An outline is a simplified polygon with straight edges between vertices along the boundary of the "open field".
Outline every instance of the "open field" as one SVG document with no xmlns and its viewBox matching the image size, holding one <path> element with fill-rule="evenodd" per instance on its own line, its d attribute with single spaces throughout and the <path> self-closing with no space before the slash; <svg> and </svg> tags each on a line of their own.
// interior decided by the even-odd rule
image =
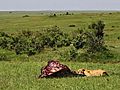
<svg viewBox="0 0 120 90">
<path fill-rule="evenodd" d="M 102 69 L 107 70 L 110 76 L 106 77 L 71 77 L 63 78 L 45 79 L 40 79 L 38 80 L 37 78 L 40 73 L 40 68 L 45 65 L 46 65 L 47 61 L 51 59 L 60 59 L 59 51 L 65 53 L 68 48 L 69 50 L 69 46 L 67 47 L 58 48 L 57 50 L 54 50 L 50 48 L 46 48 L 41 52 L 38 54 L 29 57 L 25 54 L 20 55 L 16 55 L 14 51 L 9 51 L 5 49 L 0 48 L 0 58 L 4 59 L 0 61 L 0 90 L 99 90 L 119 90 L 120 86 L 119 84 L 120 80 L 120 38 L 120 12 L 88 12 L 90 13 L 84 12 L 68 12 L 72 15 L 65 15 L 66 12 L 15 12 L 9 12 L 5 11 L 7 12 L 0 12 L 0 32 L 5 32 L 9 34 L 14 34 L 23 30 L 37 31 L 41 31 L 49 27 L 56 26 L 60 27 L 60 30 L 70 35 L 75 31 L 82 28 L 87 28 L 90 23 L 100 20 L 104 21 L 105 25 L 105 38 L 104 36 L 105 43 L 108 47 L 107 48 L 114 54 L 114 58 L 105 59 L 104 61 L 104 58 L 97 60 L 92 60 L 98 62 L 96 63 L 92 63 L 91 61 L 87 61 L 86 63 L 80 59 L 81 60 L 73 61 L 60 61 L 63 63 L 69 66 L 72 70 L 76 70 L 80 68 L 97 69 L 101 68 Z M 49 17 L 54 14 L 54 13 L 58 16 L 54 17 Z M 69 27 L 69 25 L 75 25 L 75 27 Z M 30 16 L 28 17 L 22 17 L 26 15 Z"/>
</svg>

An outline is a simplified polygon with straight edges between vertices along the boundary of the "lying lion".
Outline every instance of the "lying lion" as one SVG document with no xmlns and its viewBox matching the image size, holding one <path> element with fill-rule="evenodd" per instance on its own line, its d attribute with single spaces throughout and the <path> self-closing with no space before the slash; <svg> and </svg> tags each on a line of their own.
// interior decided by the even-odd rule
<svg viewBox="0 0 120 90">
<path fill-rule="evenodd" d="M 107 75 L 108 77 L 108 73 L 104 70 L 98 69 L 100 70 L 91 70 L 83 69 L 79 69 L 79 70 L 75 72 L 78 74 L 82 74 L 88 76 L 103 76 Z"/>
</svg>

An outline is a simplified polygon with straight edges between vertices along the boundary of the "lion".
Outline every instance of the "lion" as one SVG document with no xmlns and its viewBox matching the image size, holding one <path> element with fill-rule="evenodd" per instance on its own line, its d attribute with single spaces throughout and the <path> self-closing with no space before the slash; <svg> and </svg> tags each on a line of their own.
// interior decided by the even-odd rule
<svg viewBox="0 0 120 90">
<path fill-rule="evenodd" d="M 78 74 L 82 74 L 86 76 L 105 76 L 105 75 L 109 76 L 108 73 L 104 70 L 99 69 L 97 70 L 93 70 L 83 69 L 79 69 L 79 70 L 75 72 Z"/>
</svg>

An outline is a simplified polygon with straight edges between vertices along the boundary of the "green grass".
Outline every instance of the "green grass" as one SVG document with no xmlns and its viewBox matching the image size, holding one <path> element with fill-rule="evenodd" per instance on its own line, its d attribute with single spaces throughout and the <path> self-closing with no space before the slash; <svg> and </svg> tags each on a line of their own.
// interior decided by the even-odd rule
<svg viewBox="0 0 120 90">
<path fill-rule="evenodd" d="M 72 70 L 76 70 L 80 68 L 97 69 L 102 69 L 107 70 L 110 76 L 106 77 L 74 77 L 46 79 L 45 78 L 41 79 L 37 78 L 40 73 L 40 68 L 45 65 L 46 65 L 47 61 L 51 59 L 58 59 L 59 57 L 59 51 L 64 52 L 65 52 L 66 48 L 67 47 L 62 47 L 64 48 L 59 48 L 58 51 L 54 51 L 51 49 L 46 49 L 39 54 L 29 57 L 26 56 L 28 55 L 15 55 L 15 52 L 6 50 L 0 49 L 0 55 L 4 55 L 6 57 L 2 59 L 4 60 L 0 60 L 0 90 L 119 90 L 120 86 L 119 84 L 120 80 L 120 63 L 115 64 L 111 62 L 106 64 L 100 63 L 90 63 L 92 62 L 87 63 L 83 62 L 79 62 L 80 60 L 76 62 L 61 62 L 69 66 Z M 74 15 L 67 15 L 69 16 L 63 15 L 58 15 L 61 13 L 66 13 L 64 12 L 57 12 L 57 17 L 49 17 L 50 13 L 51 12 L 15 12 L 11 13 L 5 12 L 0 12 L 0 31 L 3 31 L 9 33 L 15 33 L 19 31 L 25 30 L 40 31 L 43 29 L 56 25 L 63 31 L 70 34 L 75 30 L 83 28 L 87 28 L 87 26 L 93 22 L 100 20 L 104 21 L 106 25 L 105 28 L 105 44 L 109 46 L 108 47 L 111 52 L 115 54 L 115 58 L 108 59 L 108 61 L 120 62 L 120 38 L 119 40 L 116 38 L 120 36 L 120 12 L 112 12 L 112 14 L 109 14 L 109 12 L 99 12 L 101 13 L 95 12 L 91 12 L 87 13 L 87 12 L 82 13 L 78 12 L 74 12 L 73 11 Z M 75 27 L 70 27 L 68 26 L 72 24 L 77 26 Z M 30 17 L 23 18 L 24 15 L 29 15 Z"/>
<path fill-rule="evenodd" d="M 46 65 L 46 62 L 6 62 L 2 61 L 1 63 L 0 61 L 0 90 L 99 90 L 117 90 L 120 88 L 119 84 L 120 80 L 120 75 L 119 67 L 120 69 L 120 64 L 112 64 L 88 63 L 69 62 L 61 62 L 69 66 L 72 70 L 76 70 L 80 68 L 98 69 L 99 68 L 106 70 L 107 70 L 110 76 L 102 77 L 73 77 L 61 78 L 45 79 L 47 78 L 39 79 L 37 78 L 40 73 L 40 68 L 45 65 Z"/>
</svg>

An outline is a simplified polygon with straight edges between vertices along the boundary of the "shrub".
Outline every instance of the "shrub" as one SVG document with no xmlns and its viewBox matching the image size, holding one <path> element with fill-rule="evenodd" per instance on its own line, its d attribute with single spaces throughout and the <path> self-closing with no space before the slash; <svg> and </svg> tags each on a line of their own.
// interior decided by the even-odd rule
<svg viewBox="0 0 120 90">
<path fill-rule="evenodd" d="M 19 33 L 21 36 L 26 37 L 31 37 L 33 34 L 33 32 L 29 30 L 24 30 L 20 33 Z"/>
<path fill-rule="evenodd" d="M 14 50 L 17 55 L 20 54 L 27 54 L 29 56 L 33 55 L 37 53 L 39 53 L 45 48 L 43 47 L 48 47 L 52 48 L 57 47 L 68 46 L 72 43 L 70 43 L 70 39 L 68 35 L 68 34 L 63 33 L 60 29 L 59 27 L 55 26 L 56 27 L 49 28 L 43 31 L 42 33 L 37 31 L 35 32 L 27 30 L 25 31 L 26 30 L 16 33 L 18 34 L 13 35 L 9 35 L 3 32 L 0 33 L 0 47 L 4 49 L 13 50 Z"/>
<path fill-rule="evenodd" d="M 4 32 L 0 32 L 0 37 L 9 37 L 9 35 Z"/>
<path fill-rule="evenodd" d="M 26 15 L 22 16 L 23 18 L 27 17 L 31 17 L 29 15 Z"/>
<path fill-rule="evenodd" d="M 113 13 L 108 13 L 111 15 Z"/>
<path fill-rule="evenodd" d="M 78 57 L 79 61 L 86 62 L 108 62 L 108 59 L 114 58 L 114 54 L 109 51 L 103 51 L 103 52 L 89 53 L 81 53 Z"/>
<path fill-rule="evenodd" d="M 11 11 L 8 13 L 13 13 Z"/>
<path fill-rule="evenodd" d="M 56 17 L 58 15 L 54 14 L 50 14 L 52 15 L 49 15 L 49 17 Z"/>
<path fill-rule="evenodd" d="M 99 21 L 96 23 L 92 23 L 92 24 L 88 26 L 88 28 L 94 30 L 92 31 L 96 36 L 98 38 L 102 38 L 104 34 L 104 30 L 103 32 L 105 25 L 103 21 Z"/>
<path fill-rule="evenodd" d="M 92 52 L 92 53 L 106 50 L 106 47 L 104 45 L 104 37 L 103 39 L 104 35 L 104 30 L 103 32 L 105 25 L 103 21 L 99 21 L 96 23 L 91 23 L 93 24 L 89 25 L 89 29 L 91 29 L 91 31 L 90 32 L 86 32 L 85 34 L 87 38 L 86 39 L 87 42 L 86 42 L 88 46 L 88 52 Z"/>
<path fill-rule="evenodd" d="M 72 60 L 76 61 L 78 56 L 78 53 L 76 48 L 72 45 L 71 46 L 64 50 L 64 52 L 60 52 L 60 59 L 64 61 L 72 61 L 70 60 L 74 61 Z"/>
<path fill-rule="evenodd" d="M 0 61 L 7 61 L 8 59 L 7 55 L 3 53 L 0 53 Z"/>
<path fill-rule="evenodd" d="M 75 25 L 69 25 L 69 27 L 75 27 Z"/>
<path fill-rule="evenodd" d="M 76 49 L 78 49 L 83 48 L 85 44 L 84 33 L 82 29 L 81 30 L 77 29 L 79 30 L 73 32 L 72 34 L 73 38 L 72 36 L 72 41 L 71 42 Z"/>
<path fill-rule="evenodd" d="M 43 38 L 45 42 L 45 45 L 49 47 L 59 47 L 66 46 L 70 45 L 70 40 L 69 36 L 61 31 L 59 27 L 55 26 L 56 27 L 48 28 L 45 32 Z"/>
<path fill-rule="evenodd" d="M 10 42 L 11 44 L 12 40 L 11 37 L 7 34 L 4 33 L 4 35 L 1 35 L 0 40 L 0 47 L 2 47 L 4 49 L 10 49 L 11 47 Z"/>
<path fill-rule="evenodd" d="M 30 31 L 28 30 L 16 33 L 17 34 L 12 34 L 10 35 L 3 32 L 0 32 L 0 47 L 4 49 L 10 50 L 14 50 L 17 55 L 20 54 L 26 54 L 29 56 L 39 53 L 46 48 L 53 48 L 54 50 L 57 48 L 65 46 L 71 47 L 69 49 L 65 51 L 65 53 L 60 54 L 60 55 L 62 59 L 71 60 L 77 60 L 78 57 L 80 57 L 90 60 L 88 59 L 97 58 L 95 57 L 101 58 L 97 56 L 97 53 L 104 57 L 104 58 L 109 57 L 110 54 L 109 53 L 105 56 L 100 53 L 105 52 L 109 51 L 104 44 L 104 29 L 105 25 L 103 21 L 98 21 L 97 23 L 93 23 L 87 28 L 89 28 L 88 31 L 82 30 L 84 29 L 79 29 L 76 31 L 72 32 L 72 34 L 71 36 L 61 31 L 59 27 L 55 26 L 50 28 L 48 28 L 42 31 Z M 82 50 L 85 53 L 79 53 L 78 55 L 78 49 Z M 71 45 L 73 46 L 70 46 Z"/>
<path fill-rule="evenodd" d="M 77 49 L 82 48 L 83 48 L 83 47 L 85 43 L 82 36 L 80 35 L 78 35 L 74 38 L 73 38 L 72 42 L 74 47 Z"/>
</svg>

